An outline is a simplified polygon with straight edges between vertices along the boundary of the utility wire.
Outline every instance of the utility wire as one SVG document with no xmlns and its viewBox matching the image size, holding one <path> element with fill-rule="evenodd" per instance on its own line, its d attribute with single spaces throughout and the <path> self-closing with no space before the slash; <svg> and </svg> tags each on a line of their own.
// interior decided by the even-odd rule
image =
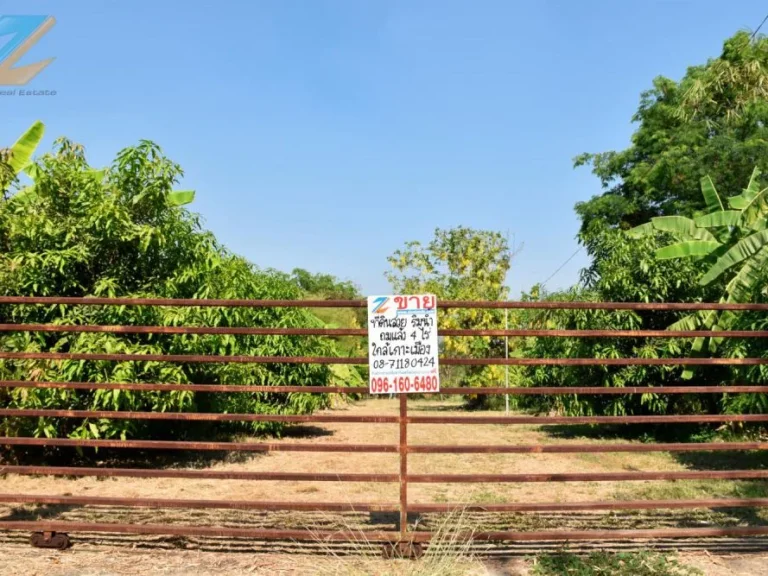
<svg viewBox="0 0 768 576">
<path fill-rule="evenodd" d="M 759 31 L 768 19 L 768 15 L 765 16 L 765 17 L 757 28 L 752 34 L 750 37 L 750 40 L 754 39 L 754 38 Z"/>
<path fill-rule="evenodd" d="M 549 280 L 550 280 L 568 264 L 583 248 L 581 245 L 577 250 L 566 259 L 548 278 L 539 284 L 542 286 L 546 285 Z"/>
</svg>

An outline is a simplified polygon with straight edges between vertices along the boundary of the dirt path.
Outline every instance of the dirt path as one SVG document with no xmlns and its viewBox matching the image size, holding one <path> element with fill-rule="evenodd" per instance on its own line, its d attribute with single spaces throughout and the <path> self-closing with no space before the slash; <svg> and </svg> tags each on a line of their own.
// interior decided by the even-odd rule
<svg viewBox="0 0 768 576">
<path fill-rule="evenodd" d="M 327 560 L 329 550 L 308 544 L 94 534 L 76 535 L 76 547 L 64 553 L 44 552 L 28 547 L 26 534 L 0 534 L 0 574 L 127 574 L 141 571 L 166 574 L 197 573 L 316 573 Z M 0 480 L 0 493 L 208 499 L 368 502 L 398 502 L 397 484 L 317 482 L 254 482 L 223 480 L 40 478 L 9 476 Z M 457 485 L 414 484 L 409 487 L 410 502 L 552 502 L 626 498 L 701 497 L 719 495 L 753 494 L 765 489 L 764 483 L 708 482 L 588 482 Z M 218 510 L 166 510 L 107 507 L 46 507 L 0 506 L 0 517 L 20 519 L 40 517 L 87 521 L 152 523 L 167 522 L 200 525 L 327 528 L 331 527 L 394 528 L 392 515 L 297 513 L 266 513 Z M 632 470 L 686 470 L 697 464 L 666 453 L 616 454 L 450 455 L 410 455 L 409 470 L 413 473 L 461 473 L 614 472 Z M 647 527 L 735 524 L 765 520 L 761 515 L 744 516 L 745 511 L 652 511 L 633 513 L 576 513 L 469 515 L 463 520 L 481 528 L 526 530 L 531 529 Z M 206 462 L 206 467 L 214 470 L 397 473 L 397 454 L 361 454 L 277 452 Z M 624 439 L 562 438 L 557 428 L 493 425 L 412 425 L 409 429 L 410 444 L 527 444 L 628 441 Z M 296 428 L 283 442 L 397 444 L 397 425 L 345 423 Z M 748 555 L 768 549 L 768 540 L 752 539 L 741 541 L 723 539 L 716 542 L 658 542 L 654 545 L 666 550 L 683 550 Z M 477 548 L 477 553 L 490 558 L 516 557 L 493 564 L 494 572 L 512 574 L 524 572 L 523 558 L 544 549 L 558 549 L 560 545 L 522 545 Z M 397 414 L 397 400 L 366 400 L 341 409 L 347 414 Z M 409 412 L 429 414 L 452 412 L 458 406 L 449 402 L 412 401 Z M 418 522 L 426 526 L 441 521 L 427 516 Z M 765 574 L 765 572 L 735 572 L 712 572 L 714 574 Z M 332 553 L 346 553 L 349 547 L 337 546 Z M 754 468 L 768 463 L 751 461 Z"/>
</svg>

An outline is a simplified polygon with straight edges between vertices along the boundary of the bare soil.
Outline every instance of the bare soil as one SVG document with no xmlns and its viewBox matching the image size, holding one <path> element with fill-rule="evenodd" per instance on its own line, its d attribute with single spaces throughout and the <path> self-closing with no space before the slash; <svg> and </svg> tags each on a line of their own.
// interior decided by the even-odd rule
<svg viewBox="0 0 768 576">
<path fill-rule="evenodd" d="M 73 548 L 64 552 L 39 550 L 29 546 L 27 533 L 0 533 L 0 574 L 237 574 L 410 573 L 412 566 L 377 559 L 378 548 L 361 545 L 253 541 L 218 538 L 190 538 L 101 534 L 73 534 Z M 115 478 L 111 479 L 7 476 L 0 480 L 0 493 L 208 499 L 368 502 L 398 502 L 398 485 L 381 483 L 291 482 Z M 749 494 L 766 488 L 762 482 L 649 482 L 629 482 L 409 485 L 410 502 L 547 502 Z M 323 529 L 327 528 L 394 529 L 397 519 L 390 514 L 346 514 L 217 510 L 133 509 L 121 507 L 0 506 L 0 519 L 50 519 L 86 521 Z M 718 461 L 716 457 L 701 460 L 667 453 L 603 454 L 409 455 L 410 473 L 501 473 L 614 472 L 632 470 L 686 470 L 706 466 L 764 467 L 768 460 Z M 479 529 L 578 529 L 746 525 L 768 522 L 768 517 L 755 510 L 658 511 L 613 513 L 469 514 L 462 520 Z M 768 574 L 768 538 L 730 539 L 574 544 L 568 548 L 577 551 L 599 546 L 610 549 L 654 548 L 683 554 L 683 559 L 708 574 Z M 216 459 L 201 454 L 199 461 L 176 464 L 215 470 L 398 473 L 397 454 L 372 454 L 275 452 L 263 455 L 233 455 Z M 516 444 L 628 442 L 623 438 L 595 437 L 591 432 L 563 437 L 561 428 L 526 425 L 410 425 L 409 444 Z M 397 444 L 397 425 L 340 423 L 294 428 L 282 442 Z M 481 568 L 489 574 L 525 574 L 532 555 L 562 549 L 562 543 L 522 543 L 499 545 L 477 544 L 471 552 L 482 560 Z M 339 409 L 345 414 L 398 414 L 397 399 L 365 400 Z M 409 413 L 449 414 L 460 409 L 454 401 L 409 401 Z M 435 514 L 413 519 L 416 529 L 434 526 L 441 521 Z M 352 568 L 364 556 L 364 569 Z"/>
</svg>

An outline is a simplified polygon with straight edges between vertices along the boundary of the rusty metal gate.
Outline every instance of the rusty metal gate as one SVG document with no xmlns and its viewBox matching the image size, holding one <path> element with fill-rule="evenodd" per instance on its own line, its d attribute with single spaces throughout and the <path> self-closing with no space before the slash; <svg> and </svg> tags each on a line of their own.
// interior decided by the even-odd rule
<svg viewBox="0 0 768 576">
<path fill-rule="evenodd" d="M 154 450 L 255 452 L 294 451 L 359 453 L 398 453 L 400 469 L 368 473 L 264 472 L 163 468 L 136 468 L 22 465 L 0 464 L 0 475 L 95 477 L 171 478 L 216 480 L 399 483 L 399 501 L 379 503 L 206 500 L 0 493 L 0 503 L 155 508 L 321 511 L 392 512 L 400 517 L 390 530 L 368 530 L 364 536 L 367 541 L 413 545 L 431 540 L 433 532 L 409 529 L 408 514 L 447 512 L 458 509 L 482 512 L 524 512 L 768 507 L 768 498 L 723 498 L 662 500 L 471 504 L 462 502 L 420 503 L 408 499 L 409 486 L 418 483 L 517 483 L 719 479 L 767 479 L 768 469 L 732 470 L 636 471 L 596 473 L 484 474 L 409 474 L 408 454 L 491 454 L 738 451 L 760 451 L 768 448 L 767 442 L 627 443 L 584 444 L 566 443 L 487 445 L 418 445 L 408 442 L 408 429 L 413 425 L 468 424 L 602 424 L 768 422 L 768 414 L 747 414 L 565 417 L 508 415 L 488 416 L 409 416 L 407 395 L 399 395 L 399 416 L 330 414 L 302 415 L 98 411 L 0 408 L 2 418 L 108 418 L 177 421 L 265 421 L 289 423 L 362 423 L 398 425 L 399 444 L 373 444 L 116 440 L 31 437 L 4 437 L 0 443 L 9 446 L 132 448 Z M 51 520 L 24 521 L 0 519 L 1 530 L 32 531 L 36 545 L 66 546 L 66 533 L 87 532 L 242 537 L 246 538 L 344 541 L 360 537 L 343 530 L 318 531 L 118 522 L 88 523 Z M 474 532 L 472 539 L 518 541 L 669 538 L 768 535 L 768 525 L 602 530 L 496 531 Z M 2 324 L 1 332 L 105 332 L 123 334 L 209 334 L 287 336 L 366 336 L 366 329 L 169 326 L 112 326 L 33 324 Z M 101 382 L 23 381 L 0 381 L 1 388 L 38 388 L 80 390 L 183 391 L 216 394 L 238 392 L 367 394 L 367 388 L 312 386 L 285 386 Z M 0 305 L 364 308 L 365 301 L 198 300 L 191 299 L 31 297 L 0 297 Z M 367 358 L 167 355 L 90 353 L 18 352 L 0 350 L 0 360 L 159 361 L 181 363 L 265 363 L 367 364 Z M 506 309 L 674 311 L 709 310 L 768 311 L 768 304 L 533 302 L 476 302 L 440 301 L 440 309 Z M 441 365 L 627 366 L 632 365 L 766 365 L 768 358 L 440 358 Z M 722 385 L 688 386 L 682 384 L 650 387 L 495 387 L 472 389 L 472 394 L 499 395 L 733 394 L 768 393 L 768 385 Z M 768 338 L 768 331 L 673 331 L 667 330 L 439 329 L 440 336 L 689 338 L 703 336 L 750 338 Z M 442 388 L 440 395 L 467 395 L 467 388 Z"/>
</svg>

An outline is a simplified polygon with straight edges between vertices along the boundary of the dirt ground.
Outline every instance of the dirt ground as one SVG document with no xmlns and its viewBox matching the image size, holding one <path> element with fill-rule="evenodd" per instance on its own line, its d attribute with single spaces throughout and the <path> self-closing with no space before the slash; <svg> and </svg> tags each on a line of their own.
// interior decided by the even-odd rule
<svg viewBox="0 0 768 576">
<path fill-rule="evenodd" d="M 377 559 L 378 549 L 356 545 L 236 540 L 232 539 L 98 534 L 73 534 L 73 547 L 63 553 L 30 548 L 27 533 L 0 533 L 0 574 L 44 574 L 48 575 L 157 573 L 162 574 L 410 574 L 412 565 Z M 207 499 L 365 502 L 398 502 L 398 485 L 381 483 L 289 482 L 115 478 L 38 478 L 7 476 L 0 480 L 0 493 Z M 732 496 L 746 497 L 767 489 L 762 482 L 648 482 L 610 482 L 453 485 L 413 484 L 408 487 L 410 502 L 552 502 L 621 499 Z M 132 509 L 121 507 L 85 507 L 0 505 L 0 518 L 145 523 L 323 529 L 327 528 L 396 529 L 392 514 L 345 514 L 219 510 Z M 768 462 L 753 455 L 736 462 L 709 453 L 704 459 L 667 453 L 601 454 L 409 455 L 410 473 L 461 473 L 614 472 L 632 470 L 686 470 L 707 467 L 765 467 Z M 768 517 L 755 510 L 651 511 L 612 513 L 466 514 L 461 521 L 478 529 L 545 530 L 569 528 L 596 529 L 768 524 Z M 574 552 L 601 547 L 613 550 L 639 549 L 645 546 L 678 553 L 684 561 L 712 575 L 768 575 L 768 538 L 655 541 L 651 543 L 588 543 L 569 546 Z M 185 465 L 215 470 L 397 473 L 397 454 L 363 454 L 275 452 L 265 455 L 258 454 L 211 458 Z M 597 437 L 588 430 L 566 434 L 560 426 L 442 425 L 410 425 L 409 444 L 516 444 L 628 442 L 626 438 Z M 282 442 L 397 444 L 397 425 L 343 423 L 294 428 Z M 476 544 L 470 551 L 477 559 L 466 566 L 491 574 L 526 574 L 532 557 L 542 552 L 563 550 L 563 543 L 519 543 L 502 545 Z M 397 400 L 365 400 L 340 409 L 348 414 L 397 414 Z M 450 401 L 411 401 L 408 413 L 450 413 L 459 407 Z M 414 518 L 416 528 L 434 526 L 442 520 L 438 517 Z"/>
</svg>

